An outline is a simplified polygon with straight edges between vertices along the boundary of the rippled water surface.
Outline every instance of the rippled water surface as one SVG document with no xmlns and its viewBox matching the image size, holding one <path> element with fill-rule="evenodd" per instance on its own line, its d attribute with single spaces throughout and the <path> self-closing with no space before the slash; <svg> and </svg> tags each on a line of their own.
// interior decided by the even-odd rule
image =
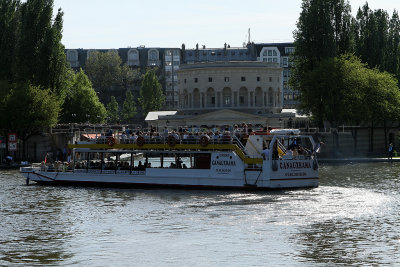
<svg viewBox="0 0 400 267">
<path fill-rule="evenodd" d="M 327 165 L 320 168 L 320 187 L 314 189 L 260 192 L 157 190 L 91 188 L 74 187 L 26 186 L 24 178 L 15 171 L 0 171 L 0 266 L 44 266 L 69 266 L 74 265 L 105 266 L 297 266 L 400 265 L 400 163 L 375 163 L 371 164 Z"/>
</svg>

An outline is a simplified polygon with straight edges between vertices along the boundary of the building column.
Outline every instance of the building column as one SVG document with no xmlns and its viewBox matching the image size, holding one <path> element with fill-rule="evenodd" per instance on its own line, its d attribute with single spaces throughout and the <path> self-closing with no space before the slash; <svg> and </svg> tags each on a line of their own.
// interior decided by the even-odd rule
<svg viewBox="0 0 400 267">
<path fill-rule="evenodd" d="M 199 96 L 200 94 L 200 99 L 199 104 L 200 102 L 200 108 L 203 108 L 203 94 L 201 91 L 200 93 Z"/>
<path fill-rule="evenodd" d="M 247 97 L 248 107 L 251 107 L 251 103 L 250 105 L 251 101 L 250 91 L 248 89 Z"/>
</svg>

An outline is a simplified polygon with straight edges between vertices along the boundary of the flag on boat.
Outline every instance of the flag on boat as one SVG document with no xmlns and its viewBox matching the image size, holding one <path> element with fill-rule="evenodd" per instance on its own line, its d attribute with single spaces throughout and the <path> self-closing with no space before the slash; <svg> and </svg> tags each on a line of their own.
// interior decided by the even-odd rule
<svg viewBox="0 0 400 267">
<path fill-rule="evenodd" d="M 286 153 L 286 149 L 284 145 L 278 140 L 277 139 L 278 149 L 278 153 L 280 157 L 284 156 Z"/>
</svg>

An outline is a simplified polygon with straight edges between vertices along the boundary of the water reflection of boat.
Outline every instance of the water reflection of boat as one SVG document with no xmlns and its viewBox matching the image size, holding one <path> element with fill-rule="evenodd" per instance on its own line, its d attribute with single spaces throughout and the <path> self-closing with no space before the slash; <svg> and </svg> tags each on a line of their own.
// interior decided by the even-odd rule
<svg viewBox="0 0 400 267">
<path fill-rule="evenodd" d="M 47 165 L 24 167 L 20 169 L 22 174 L 27 178 L 27 183 L 31 180 L 43 184 L 62 184 L 121 186 L 185 187 L 206 188 L 259 189 L 280 188 L 318 187 L 318 166 L 315 154 L 315 144 L 311 136 L 299 135 L 294 130 L 282 131 L 276 134 L 249 135 L 244 141 L 232 136 L 215 139 L 205 135 L 190 139 L 181 140 L 175 135 L 150 139 L 138 137 L 133 141 L 122 139 L 118 136 L 111 136 L 101 141 L 97 140 L 69 145 L 73 152 L 72 162 L 68 164 L 62 163 Z"/>
</svg>

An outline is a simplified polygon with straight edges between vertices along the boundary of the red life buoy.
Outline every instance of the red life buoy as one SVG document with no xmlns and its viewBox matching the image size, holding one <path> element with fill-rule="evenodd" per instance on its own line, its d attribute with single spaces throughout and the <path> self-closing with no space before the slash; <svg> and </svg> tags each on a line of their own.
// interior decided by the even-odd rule
<svg viewBox="0 0 400 267">
<path fill-rule="evenodd" d="M 209 141 L 209 137 L 204 135 L 200 137 L 200 141 L 199 142 L 202 147 L 206 147 L 208 145 Z"/>
<path fill-rule="evenodd" d="M 136 144 L 140 147 L 142 147 L 144 145 L 145 141 L 144 137 L 142 136 L 138 136 L 136 140 Z"/>
<path fill-rule="evenodd" d="M 173 135 L 169 135 L 168 138 L 168 145 L 171 147 L 175 146 L 177 141 L 175 137 Z"/>
<path fill-rule="evenodd" d="M 108 137 L 107 140 L 107 145 L 112 146 L 115 144 L 115 140 L 114 137 Z"/>
</svg>

